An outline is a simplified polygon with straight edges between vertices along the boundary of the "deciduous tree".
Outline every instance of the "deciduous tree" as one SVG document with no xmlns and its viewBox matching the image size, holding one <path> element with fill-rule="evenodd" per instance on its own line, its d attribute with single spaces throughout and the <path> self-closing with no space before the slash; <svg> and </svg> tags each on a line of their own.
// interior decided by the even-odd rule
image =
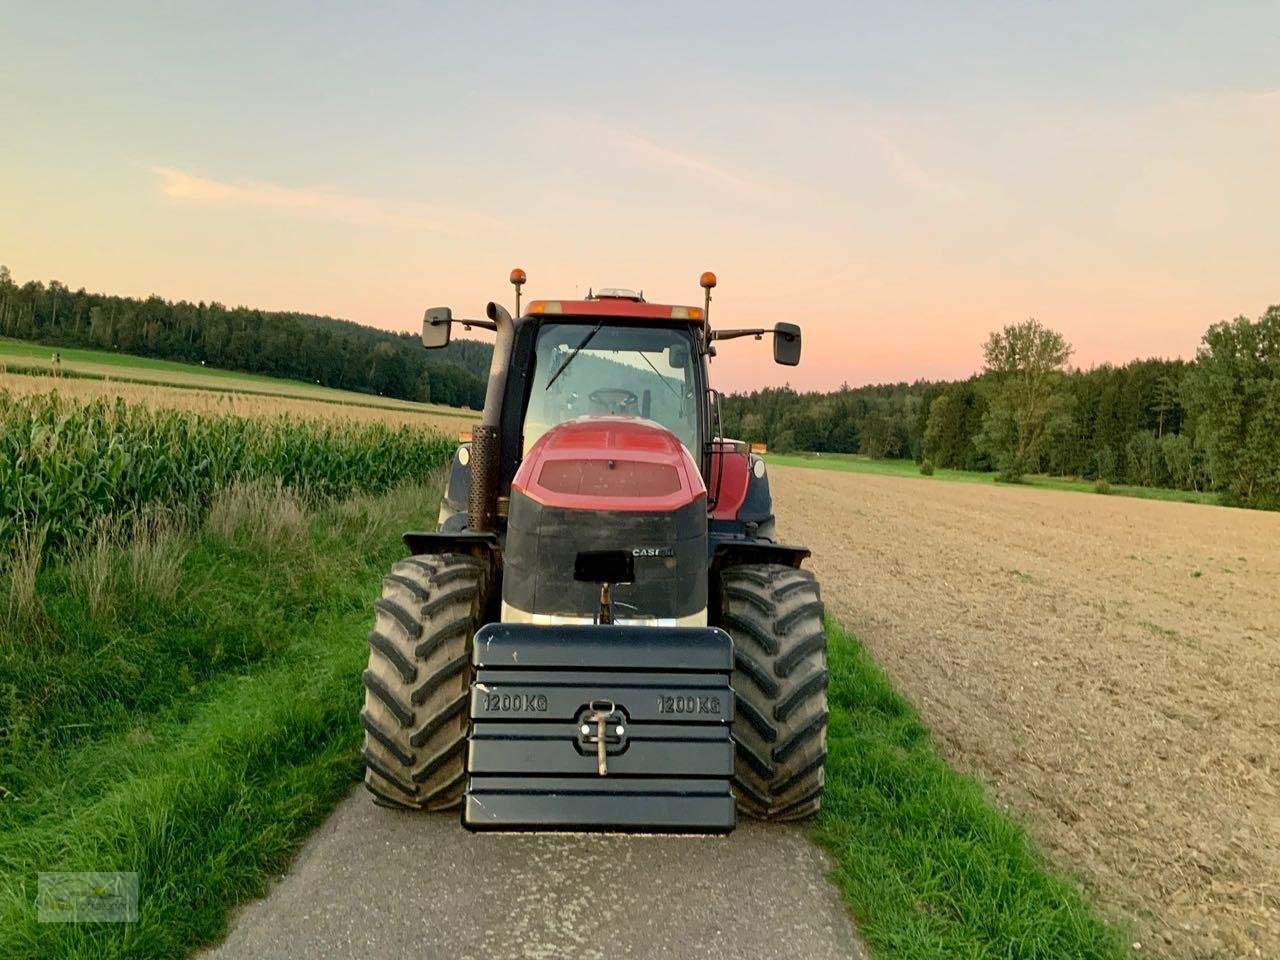
<svg viewBox="0 0 1280 960">
<path fill-rule="evenodd" d="M 1002 479 L 1016 481 L 1036 466 L 1048 435 L 1051 422 L 1062 410 L 1062 372 L 1073 350 L 1062 336 L 1033 318 L 1023 323 L 1008 326 L 990 335 L 984 347 L 985 374 L 990 404 L 979 442 L 988 451 L 999 468 Z"/>
<path fill-rule="evenodd" d="M 1214 486 L 1221 488 L 1230 499 L 1244 506 L 1280 508 L 1280 306 L 1273 306 L 1255 322 L 1245 317 L 1212 325 L 1203 338 L 1196 365 L 1188 378 L 1185 400 L 1194 418 L 1196 444 L 1204 451 L 1207 468 Z"/>
</svg>

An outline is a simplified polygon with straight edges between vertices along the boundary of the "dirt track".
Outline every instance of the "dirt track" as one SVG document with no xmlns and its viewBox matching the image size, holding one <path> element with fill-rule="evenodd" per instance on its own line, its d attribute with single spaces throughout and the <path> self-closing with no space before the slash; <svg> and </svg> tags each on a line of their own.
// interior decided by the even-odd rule
<svg viewBox="0 0 1280 960">
<path fill-rule="evenodd" d="M 776 467 L 771 469 L 780 532 L 813 548 L 829 609 L 857 634 L 921 710 L 949 759 L 991 784 L 997 797 L 1020 814 L 1055 861 L 1086 881 L 1098 902 L 1135 923 L 1143 951 L 1176 956 L 1280 957 L 1280 514 L 1092 495 Z"/>
<path fill-rule="evenodd" d="M 728 838 L 582 834 L 470 834 L 460 826 L 457 814 L 405 814 L 376 807 L 362 786 L 357 787 L 307 843 L 288 873 L 266 898 L 248 905 L 238 914 L 223 945 L 199 956 L 207 960 L 292 960 L 296 958 L 423 958 L 429 960 L 552 960 L 627 957 L 636 960 L 793 960 L 866 960 L 838 890 L 827 881 L 831 861 L 808 841 L 805 827 L 744 823 Z"/>
</svg>

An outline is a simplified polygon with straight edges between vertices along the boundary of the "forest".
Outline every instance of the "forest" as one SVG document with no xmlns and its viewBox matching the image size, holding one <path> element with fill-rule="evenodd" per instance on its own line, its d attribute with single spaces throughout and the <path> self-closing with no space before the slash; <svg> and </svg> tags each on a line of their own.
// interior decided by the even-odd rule
<svg viewBox="0 0 1280 960">
<path fill-rule="evenodd" d="M 935 466 L 974 470 L 995 470 L 990 454 L 977 443 L 988 405 L 983 377 L 978 374 L 963 381 L 926 381 L 853 387 L 846 385 L 833 392 L 797 392 L 789 387 L 767 388 L 745 394 L 727 394 L 722 401 L 727 434 L 754 442 L 762 442 L 778 453 L 798 451 L 859 453 L 875 458 L 930 459 Z M 1191 365 L 1185 361 L 1153 359 L 1066 373 L 1061 380 L 1070 414 L 1054 423 L 1052 437 L 1037 471 L 1092 478 L 1100 475 L 1116 482 L 1144 483 L 1146 463 L 1131 463 L 1127 451 L 1139 433 L 1157 440 L 1180 433 L 1185 416 L 1180 387 Z"/>
<path fill-rule="evenodd" d="M 88 347 L 304 381 L 357 392 L 478 409 L 482 407 L 491 347 L 479 341 L 457 340 L 442 350 L 426 351 L 415 333 L 395 333 L 327 317 L 292 312 L 264 311 L 241 306 L 230 308 L 216 302 L 169 301 L 157 296 L 140 299 L 73 290 L 58 281 L 15 284 L 8 269 L 0 265 L 0 335 L 58 346 Z"/>
</svg>

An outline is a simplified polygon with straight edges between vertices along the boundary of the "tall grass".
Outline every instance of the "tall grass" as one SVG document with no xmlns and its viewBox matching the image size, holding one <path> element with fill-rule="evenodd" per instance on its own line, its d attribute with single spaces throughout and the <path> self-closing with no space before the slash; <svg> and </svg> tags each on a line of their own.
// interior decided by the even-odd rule
<svg viewBox="0 0 1280 960">
<path fill-rule="evenodd" d="M 287 550 L 306 536 L 307 521 L 302 500 L 296 491 L 285 488 L 279 480 L 259 480 L 237 481 L 217 493 L 212 500 L 206 524 L 209 531 L 228 542 L 242 540 L 261 546 L 274 546 Z"/>
<path fill-rule="evenodd" d="M 92 537 L 100 517 L 108 516 L 125 523 L 157 507 L 181 509 L 202 518 L 217 492 L 238 482 L 269 481 L 310 496 L 331 497 L 386 490 L 407 477 L 421 477 L 446 460 L 453 443 L 441 434 L 405 426 L 391 427 L 384 424 L 206 415 L 185 411 L 153 410 L 119 401 L 71 402 L 55 394 L 16 397 L 0 390 L 0 564 L 34 529 L 44 530 L 44 551 L 74 552 Z"/>
<path fill-rule="evenodd" d="M 43 550 L 47 532 L 47 527 L 27 523 L 16 531 L 8 560 L 7 597 L 2 622 L 4 629 L 0 633 L 0 642 L 6 637 L 15 638 L 25 630 L 29 633 L 38 629 L 41 603 L 36 587 L 37 577 L 43 558 Z"/>
<path fill-rule="evenodd" d="M 112 558 L 116 543 L 117 528 L 111 517 L 98 517 L 89 534 L 81 543 L 68 561 L 66 571 L 71 590 L 83 599 L 91 620 L 100 621 L 109 615 L 113 605 L 112 574 Z"/>
</svg>

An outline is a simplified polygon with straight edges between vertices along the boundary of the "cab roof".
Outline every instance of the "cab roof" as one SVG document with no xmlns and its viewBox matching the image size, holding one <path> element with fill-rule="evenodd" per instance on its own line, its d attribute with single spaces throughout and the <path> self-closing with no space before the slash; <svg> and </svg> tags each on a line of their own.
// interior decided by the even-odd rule
<svg viewBox="0 0 1280 960">
<path fill-rule="evenodd" d="M 706 320 L 703 307 L 648 303 L 637 297 L 599 296 L 588 299 L 574 300 L 535 300 L 530 302 L 526 310 L 527 315 L 549 316 L 562 315 L 569 316 L 612 317 L 659 320 L 676 320 L 701 324 Z"/>
</svg>

